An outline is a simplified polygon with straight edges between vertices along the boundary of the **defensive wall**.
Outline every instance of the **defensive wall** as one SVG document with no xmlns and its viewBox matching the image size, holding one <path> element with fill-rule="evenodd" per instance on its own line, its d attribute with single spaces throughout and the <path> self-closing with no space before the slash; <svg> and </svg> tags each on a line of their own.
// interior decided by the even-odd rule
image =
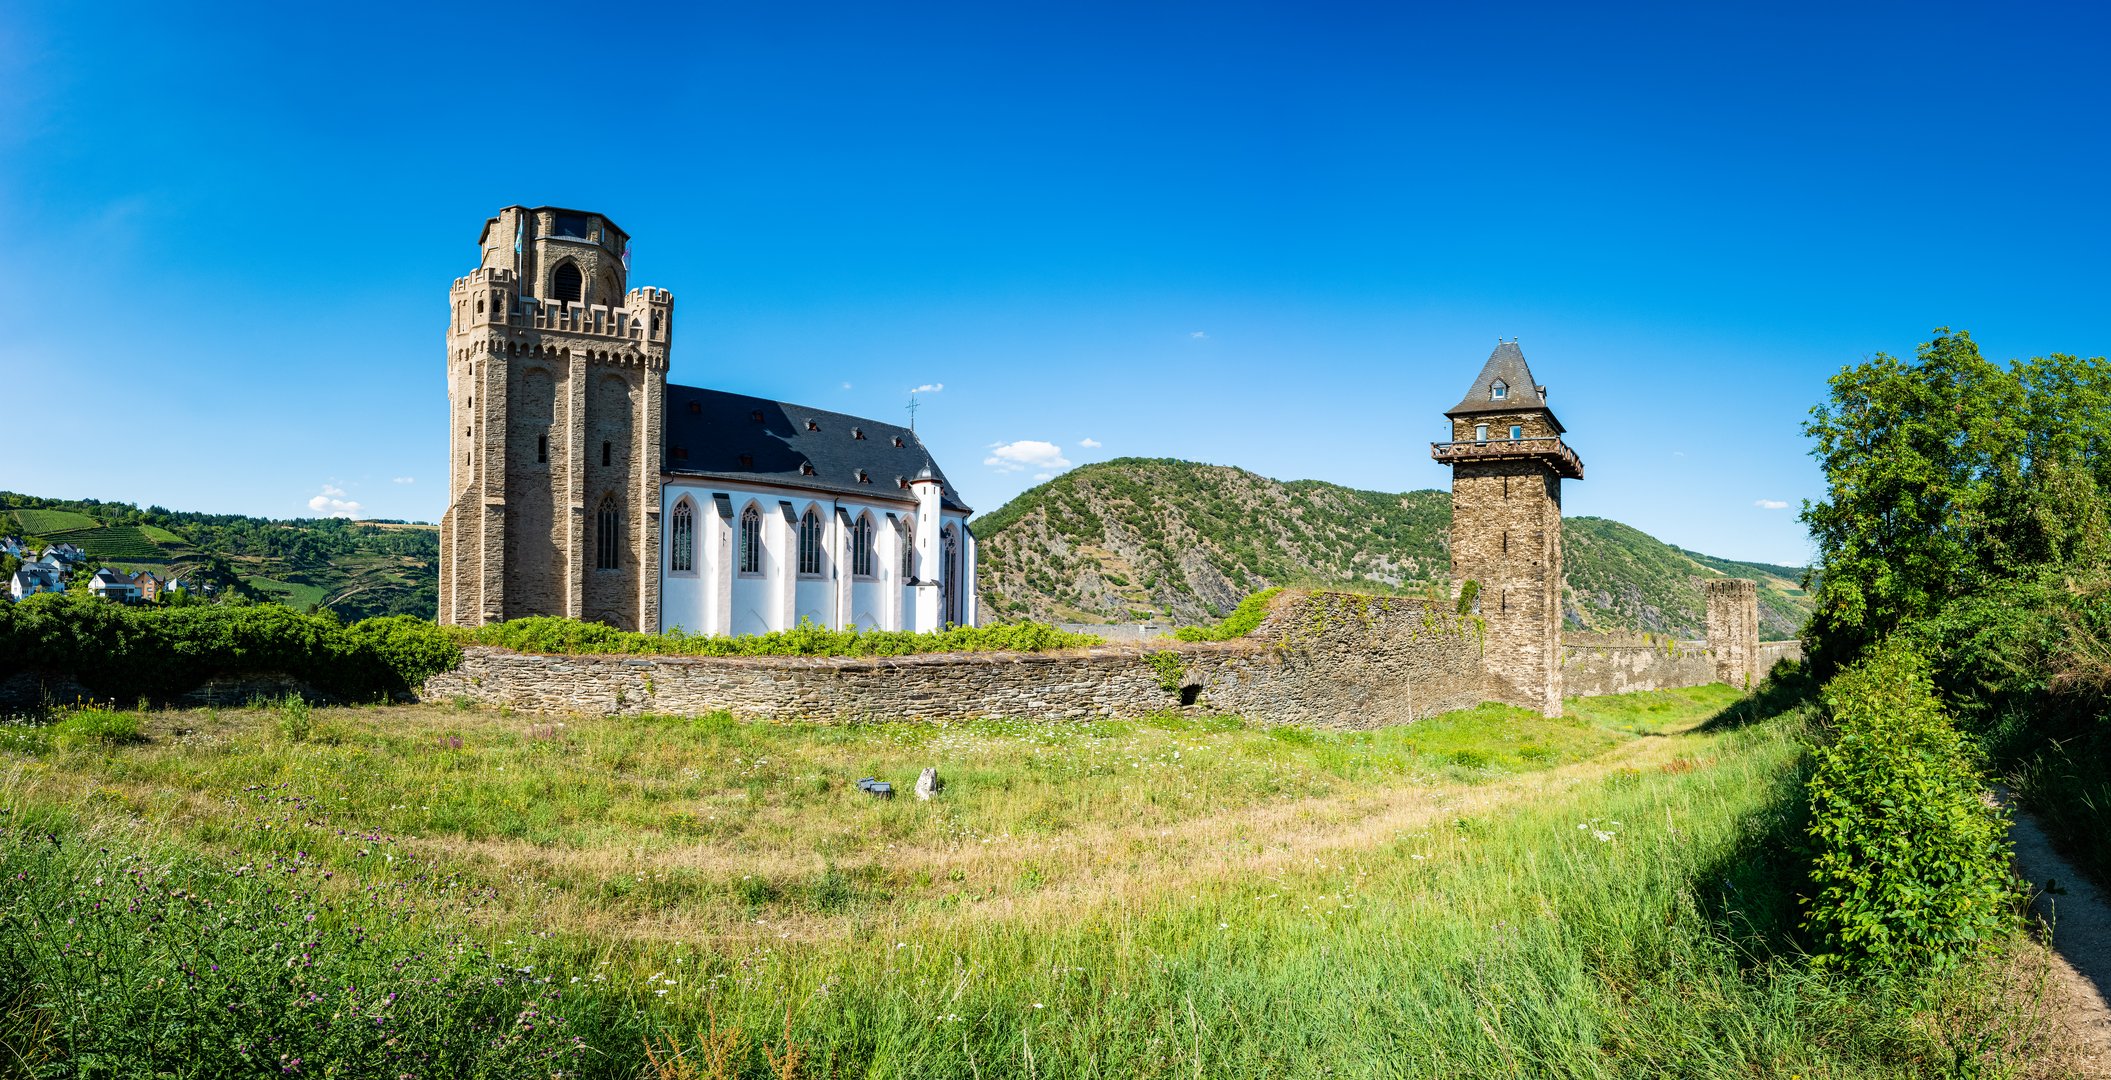
<svg viewBox="0 0 2111 1080">
<path fill-rule="evenodd" d="M 1058 720 L 1134 718 L 1181 708 L 1240 715 L 1255 722 L 1334 728 L 1366 728 L 1402 723 L 1477 704 L 1487 698 L 1481 623 L 1424 600 L 1332 593 L 1285 593 L 1253 634 L 1225 642 L 1128 642 L 1050 653 L 955 653 L 876 658 L 700 657 L 523 654 L 489 647 L 470 647 L 459 669 L 432 677 L 421 692 L 427 700 L 461 697 L 530 712 L 604 714 L 729 712 L 742 717 L 844 722 L 861 720 L 1003 718 Z"/>
<path fill-rule="evenodd" d="M 1729 659 L 1705 642 L 1635 635 L 1571 633 L 1565 633 L 1561 650 L 1565 693 L 1575 696 L 1594 696 L 1659 690 L 1724 682 L 1741 689 L 1757 683 L 1779 659 L 1800 659 L 1803 652 L 1799 641 L 1757 642 L 1736 664 L 1750 664 L 1752 669 L 1725 670 Z"/>
</svg>

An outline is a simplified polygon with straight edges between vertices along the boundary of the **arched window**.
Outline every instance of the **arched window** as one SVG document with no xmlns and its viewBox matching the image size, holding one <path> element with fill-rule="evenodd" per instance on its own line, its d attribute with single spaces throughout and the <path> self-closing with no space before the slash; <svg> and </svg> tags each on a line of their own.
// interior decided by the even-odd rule
<svg viewBox="0 0 2111 1080">
<path fill-rule="evenodd" d="M 958 542 L 955 530 L 949 525 L 942 531 L 942 568 L 941 572 L 942 594 L 942 605 L 946 623 L 958 625 L 962 620 L 959 608 L 958 575 L 956 565 Z"/>
<path fill-rule="evenodd" d="M 612 496 L 606 496 L 600 505 L 596 520 L 596 569 L 609 570 L 619 569 L 620 531 L 620 519 L 616 502 Z"/>
<path fill-rule="evenodd" d="M 1508 388 L 1506 383 L 1498 378 L 1491 386 L 1491 400 L 1502 400 L 1506 398 Z"/>
<path fill-rule="evenodd" d="M 873 523 L 869 514 L 861 514 L 852 525 L 852 568 L 854 577 L 871 578 L 875 573 L 875 557 L 873 547 Z"/>
<path fill-rule="evenodd" d="M 821 573 L 823 523 L 817 509 L 810 506 L 800 521 L 798 543 L 798 574 L 817 576 Z"/>
<path fill-rule="evenodd" d="M 559 266 L 554 273 L 552 289 L 555 299 L 564 302 L 584 302 L 584 281 L 583 276 L 577 265 L 569 260 Z"/>
<path fill-rule="evenodd" d="M 693 546 L 694 542 L 694 516 L 692 503 L 686 497 L 675 506 L 670 533 L 670 569 L 675 572 L 692 572 L 694 568 Z"/>
<path fill-rule="evenodd" d="M 761 520 L 758 508 L 751 502 L 741 513 L 740 536 L 739 572 L 743 574 L 761 574 Z"/>
<path fill-rule="evenodd" d="M 903 519 L 901 531 L 901 576 L 905 582 L 914 577 L 914 524 L 912 519 Z"/>
</svg>

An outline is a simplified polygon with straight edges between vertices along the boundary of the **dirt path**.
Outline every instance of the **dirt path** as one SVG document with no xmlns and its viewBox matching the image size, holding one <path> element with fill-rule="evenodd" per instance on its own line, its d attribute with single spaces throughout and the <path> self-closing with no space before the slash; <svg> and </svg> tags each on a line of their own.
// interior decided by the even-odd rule
<svg viewBox="0 0 2111 1080">
<path fill-rule="evenodd" d="M 2102 893 L 2054 849 L 2042 828 L 2003 791 L 1998 798 L 2013 811 L 2012 839 L 2017 865 L 2036 893 L 2032 909 L 2054 927 L 2051 977 L 2046 1008 L 2049 1020 L 2073 1054 L 2075 1071 L 2083 1076 L 2111 1076 L 2111 948 L 2111 904 Z M 2050 883 L 2057 891 L 2044 891 Z"/>
</svg>

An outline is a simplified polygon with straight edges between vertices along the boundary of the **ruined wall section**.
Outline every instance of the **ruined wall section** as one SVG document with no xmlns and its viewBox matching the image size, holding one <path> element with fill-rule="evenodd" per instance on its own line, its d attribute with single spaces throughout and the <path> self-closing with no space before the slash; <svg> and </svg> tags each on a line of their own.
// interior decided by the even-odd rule
<svg viewBox="0 0 2111 1080">
<path fill-rule="evenodd" d="M 1716 680 L 1741 689 L 1756 685 L 1769 669 L 1761 664 L 1759 614 L 1756 583 L 1745 578 L 1702 579 L 1700 583 L 1706 602 L 1706 646 L 1714 658 Z"/>
<path fill-rule="evenodd" d="M 1236 714 L 1258 723 L 1292 723 L 1324 728 L 1366 728 L 1409 722 L 1485 700 L 1481 623 L 1421 600 L 1321 593 L 1283 595 L 1253 635 L 1226 643 L 1136 642 L 1057 653 L 974 653 L 868 658 L 547 656 L 472 646 L 459 669 L 429 679 L 421 694 L 428 700 L 458 697 L 532 712 L 606 714 L 729 712 L 740 717 L 840 722 L 904 719 L 1012 718 L 1041 721 L 1134 718 L 1177 709 Z"/>
</svg>

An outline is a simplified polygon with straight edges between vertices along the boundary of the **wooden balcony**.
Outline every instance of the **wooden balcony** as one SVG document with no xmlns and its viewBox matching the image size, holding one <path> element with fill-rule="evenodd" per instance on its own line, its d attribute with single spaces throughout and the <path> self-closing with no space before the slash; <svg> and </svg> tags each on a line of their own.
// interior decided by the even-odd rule
<svg viewBox="0 0 2111 1080">
<path fill-rule="evenodd" d="M 1584 474 L 1583 464 L 1577 454 L 1559 438 L 1529 438 L 1525 439 L 1493 439 L 1482 441 L 1431 443 L 1431 454 L 1435 461 L 1449 465 L 1475 461 L 1524 460 L 1541 461 L 1563 478 L 1581 480 Z"/>
</svg>

